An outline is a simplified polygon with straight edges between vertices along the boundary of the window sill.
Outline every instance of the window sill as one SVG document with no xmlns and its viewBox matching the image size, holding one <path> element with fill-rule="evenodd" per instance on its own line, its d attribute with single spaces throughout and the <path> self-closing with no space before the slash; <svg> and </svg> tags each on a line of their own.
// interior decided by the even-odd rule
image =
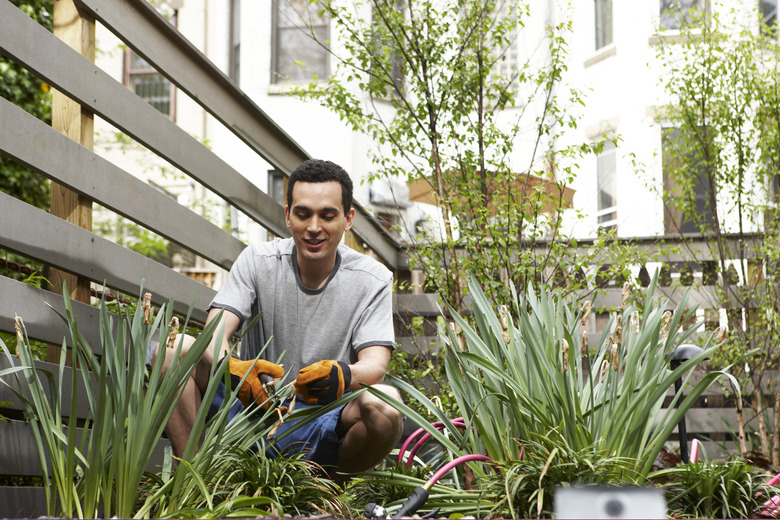
<svg viewBox="0 0 780 520">
<path fill-rule="evenodd" d="M 278 83 L 270 84 L 268 90 L 268 95 L 287 95 L 299 89 L 309 90 L 309 83 L 297 83 L 291 82 L 289 83 Z M 327 82 L 318 82 L 315 89 L 319 91 L 324 91 L 327 86 Z"/>
<path fill-rule="evenodd" d="M 650 47 L 665 43 L 671 44 L 676 43 L 685 43 L 689 41 L 694 41 L 702 37 L 700 30 L 696 30 L 686 33 L 682 33 L 678 30 L 666 29 L 668 30 L 660 29 L 664 32 L 654 34 L 649 38 L 648 43 Z"/>
<path fill-rule="evenodd" d="M 596 64 L 606 59 L 616 55 L 616 47 L 614 43 L 612 43 L 596 51 L 595 54 L 588 59 L 584 63 L 584 67 L 587 68 Z"/>
</svg>

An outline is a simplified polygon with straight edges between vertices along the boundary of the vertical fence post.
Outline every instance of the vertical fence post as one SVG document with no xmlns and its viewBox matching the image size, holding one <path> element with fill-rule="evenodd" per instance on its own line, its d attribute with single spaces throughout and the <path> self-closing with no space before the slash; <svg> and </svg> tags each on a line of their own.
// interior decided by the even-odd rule
<svg viewBox="0 0 780 520">
<path fill-rule="evenodd" d="M 83 17 L 72 0 L 53 0 L 53 11 L 54 34 L 93 63 L 95 59 L 95 24 L 93 19 Z M 92 151 L 94 142 L 94 122 L 93 115 L 83 109 L 79 104 L 55 89 L 52 95 L 52 127 Z M 57 183 L 51 182 L 51 214 L 85 229 L 92 230 L 92 201 Z M 61 292 L 62 282 L 66 280 L 71 299 L 88 303 L 90 299 L 90 280 L 78 277 L 53 268 L 47 274 L 55 292 Z M 48 360 L 56 362 L 60 359 L 58 349 L 49 346 L 47 356 Z"/>
</svg>

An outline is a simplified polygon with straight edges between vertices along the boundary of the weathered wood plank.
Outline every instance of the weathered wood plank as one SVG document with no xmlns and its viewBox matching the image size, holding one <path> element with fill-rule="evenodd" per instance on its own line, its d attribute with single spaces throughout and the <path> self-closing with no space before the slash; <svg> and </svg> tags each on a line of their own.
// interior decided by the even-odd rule
<svg viewBox="0 0 780 520">
<path fill-rule="evenodd" d="M 76 274 L 134 296 L 140 296 L 142 283 L 146 292 L 152 292 L 152 301 L 159 305 L 167 302 L 167 298 L 174 298 L 174 311 L 186 314 L 195 297 L 193 317 L 202 323 L 206 317 L 206 309 L 216 292 L 208 287 L 144 256 L 129 250 L 110 241 L 50 215 L 8 195 L 0 193 L 0 219 L 4 224 L 0 237 L 0 246 Z M 0 306 L 11 305 L 10 301 Z"/>
<path fill-rule="evenodd" d="M 47 515 L 44 489 L 42 487 L 14 486 L 0 486 L 0 518 L 37 518 Z"/>
<path fill-rule="evenodd" d="M 5 422 L 0 422 L 0 446 L 4 446 L 0 453 L 0 474 L 20 476 L 42 476 L 42 470 L 41 463 L 34 440 L 31 426 L 25 422 L 12 420 Z M 161 438 L 153 450 L 152 456 L 145 469 L 151 472 L 159 472 L 162 467 L 165 447 L 169 445 L 168 439 Z M 83 430 L 79 427 L 77 435 L 80 440 Z M 51 469 L 51 465 L 47 458 L 47 467 Z"/>
<path fill-rule="evenodd" d="M 101 205 L 141 225 L 224 268 L 228 269 L 246 245 L 236 238 L 153 187 L 128 173 L 87 149 L 70 140 L 6 100 L 0 98 L 0 117 L 8 131 L 0 132 L 0 149 L 1 153 L 84 196 L 99 201 Z"/>
</svg>

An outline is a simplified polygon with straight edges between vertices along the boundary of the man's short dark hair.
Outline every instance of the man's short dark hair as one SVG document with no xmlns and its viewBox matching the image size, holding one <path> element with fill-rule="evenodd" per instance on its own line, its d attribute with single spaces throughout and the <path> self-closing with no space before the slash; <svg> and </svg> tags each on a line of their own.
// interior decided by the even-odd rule
<svg viewBox="0 0 780 520">
<path fill-rule="evenodd" d="M 349 174 L 340 166 L 330 161 L 315 159 L 311 159 L 304 162 L 295 169 L 291 174 L 288 181 L 287 196 L 287 205 L 292 208 L 292 195 L 294 184 L 299 181 L 304 182 L 315 183 L 335 181 L 341 185 L 342 197 L 342 202 L 344 209 L 344 213 L 347 214 L 352 206 L 353 185 Z"/>
</svg>

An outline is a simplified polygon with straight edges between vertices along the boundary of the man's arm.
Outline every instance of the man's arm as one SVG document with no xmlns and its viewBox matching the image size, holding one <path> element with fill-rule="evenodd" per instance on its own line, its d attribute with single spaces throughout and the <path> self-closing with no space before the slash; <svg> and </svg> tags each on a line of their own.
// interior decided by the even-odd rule
<svg viewBox="0 0 780 520">
<path fill-rule="evenodd" d="M 350 366 L 352 377 L 351 385 L 345 390 L 352 391 L 358 390 L 364 385 L 371 385 L 383 383 L 390 357 L 391 351 L 388 347 L 382 346 L 370 346 L 362 349 L 357 353 L 358 361 Z"/>
<path fill-rule="evenodd" d="M 209 346 L 205 352 L 203 358 L 210 366 L 215 355 L 220 359 L 225 356 L 230 352 L 229 340 L 235 334 L 239 327 L 240 323 L 240 318 L 234 313 L 226 309 L 215 307 L 209 310 L 206 322 L 208 324 L 219 316 L 220 312 L 222 313 L 221 321 L 217 326 L 213 337 Z M 217 345 L 219 338 L 219 331 L 221 327 L 225 327 L 221 342 Z"/>
</svg>

